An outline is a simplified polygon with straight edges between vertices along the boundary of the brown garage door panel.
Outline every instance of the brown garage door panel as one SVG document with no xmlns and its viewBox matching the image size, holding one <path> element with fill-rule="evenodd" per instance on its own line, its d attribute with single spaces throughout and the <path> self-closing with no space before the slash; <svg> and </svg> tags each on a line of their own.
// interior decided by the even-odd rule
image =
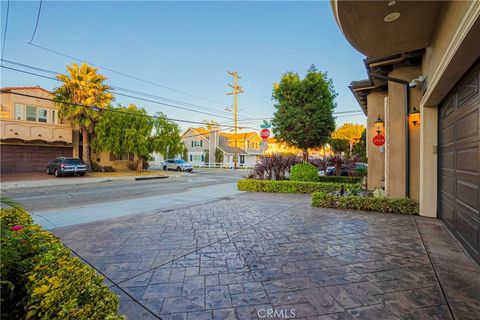
<svg viewBox="0 0 480 320">
<path fill-rule="evenodd" d="M 11 145 L 1 145 L 1 174 L 20 174 L 34 172 L 44 172 L 47 164 L 51 160 L 61 156 L 72 156 L 72 147 L 37 146 Z"/>
<path fill-rule="evenodd" d="M 440 107 L 439 118 L 439 146 L 440 150 L 439 163 L 439 215 L 446 225 L 457 237 L 476 260 L 480 262 L 480 95 L 479 91 L 480 77 L 480 64 L 477 63 L 475 67 L 446 99 Z"/>
</svg>

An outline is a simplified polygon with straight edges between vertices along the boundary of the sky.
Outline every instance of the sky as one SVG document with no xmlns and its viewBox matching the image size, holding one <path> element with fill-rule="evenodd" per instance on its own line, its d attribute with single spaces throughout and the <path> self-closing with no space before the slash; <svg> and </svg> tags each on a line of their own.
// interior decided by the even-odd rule
<svg viewBox="0 0 480 320">
<path fill-rule="evenodd" d="M 57 2 L 43 1 L 36 31 L 32 42 L 40 2 L 11 1 L 6 37 L 4 42 L 7 1 L 1 1 L 1 26 L 3 59 L 57 72 L 64 72 L 67 64 L 84 61 L 99 66 L 99 72 L 107 76 L 109 85 L 143 93 L 126 93 L 133 97 L 117 96 L 115 103 L 126 105 L 132 103 L 145 108 L 150 115 L 161 111 L 170 118 L 194 121 L 213 120 L 226 125 L 232 125 L 233 113 L 227 110 L 233 105 L 233 97 L 225 94 L 232 89 L 226 84 L 233 82 L 227 71 L 237 71 L 241 78 L 239 82 L 245 92 L 239 96 L 239 113 L 240 125 L 247 130 L 259 128 L 259 119 L 271 118 L 275 110 L 271 97 L 273 84 L 287 71 L 297 72 L 303 77 L 310 65 L 315 64 L 318 70 L 328 72 L 338 93 L 336 112 L 361 109 L 348 88 L 350 81 L 364 79 L 366 75 L 362 60 L 364 56 L 350 46 L 336 24 L 328 1 L 288 2 L 282 1 L 244 2 L 222 1 L 169 2 L 157 1 L 136 2 L 122 1 Z M 1 68 L 1 87 L 41 85 L 49 91 L 60 84 L 56 81 Z M 365 124 L 365 117 L 361 112 L 353 115 L 338 115 L 337 125 L 348 122 Z M 18 67 L 4 62 L 4 65 L 48 76 L 49 74 L 24 67 Z M 178 122 L 184 130 L 193 124 Z M 186 110 L 157 103 L 159 102 L 190 109 Z"/>
</svg>

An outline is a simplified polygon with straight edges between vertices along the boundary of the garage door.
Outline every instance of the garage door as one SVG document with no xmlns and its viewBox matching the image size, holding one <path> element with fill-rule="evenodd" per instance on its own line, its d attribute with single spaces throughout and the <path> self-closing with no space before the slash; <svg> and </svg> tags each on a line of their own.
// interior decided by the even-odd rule
<svg viewBox="0 0 480 320">
<path fill-rule="evenodd" d="M 480 262 L 480 150 L 480 95 L 479 91 L 480 81 L 480 65 L 479 63 L 468 73 L 452 93 L 445 99 L 440 108 L 439 117 L 440 132 L 439 137 L 439 215 L 446 225 L 455 235 L 476 260 Z"/>
<path fill-rule="evenodd" d="M 48 161 L 60 156 L 72 156 L 72 147 L 35 146 L 15 145 L 7 145 L 1 144 L 1 174 L 20 174 L 36 172 L 44 172 Z"/>
</svg>

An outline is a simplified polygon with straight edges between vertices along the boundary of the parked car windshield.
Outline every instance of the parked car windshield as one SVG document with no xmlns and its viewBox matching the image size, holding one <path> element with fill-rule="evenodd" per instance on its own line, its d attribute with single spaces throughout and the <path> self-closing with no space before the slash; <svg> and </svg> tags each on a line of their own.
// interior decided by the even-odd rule
<svg viewBox="0 0 480 320">
<path fill-rule="evenodd" d="M 180 163 L 178 164 L 182 163 L 186 163 L 184 160 L 180 159 L 181 160 L 176 160 L 176 163 Z"/>
<path fill-rule="evenodd" d="M 72 165 L 78 165 L 82 164 L 82 161 L 79 159 L 65 159 L 64 162 L 65 164 Z"/>
</svg>

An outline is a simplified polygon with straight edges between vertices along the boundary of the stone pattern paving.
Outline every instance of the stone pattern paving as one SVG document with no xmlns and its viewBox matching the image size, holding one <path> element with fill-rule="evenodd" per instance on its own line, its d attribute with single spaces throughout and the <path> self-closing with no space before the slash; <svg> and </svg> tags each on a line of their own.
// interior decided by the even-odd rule
<svg viewBox="0 0 480 320">
<path fill-rule="evenodd" d="M 107 281 L 121 298 L 121 311 L 131 319 L 269 319 L 267 312 L 279 319 L 454 319 L 431 264 L 413 217 L 396 215 L 311 208 L 309 196 L 269 194 L 242 194 L 234 197 L 172 211 L 130 216 L 53 230 L 63 241 L 113 282 Z M 467 310 L 462 319 L 479 319 L 480 310 L 473 308 Z M 480 303 L 475 287 L 470 288 L 472 303 Z"/>
</svg>

